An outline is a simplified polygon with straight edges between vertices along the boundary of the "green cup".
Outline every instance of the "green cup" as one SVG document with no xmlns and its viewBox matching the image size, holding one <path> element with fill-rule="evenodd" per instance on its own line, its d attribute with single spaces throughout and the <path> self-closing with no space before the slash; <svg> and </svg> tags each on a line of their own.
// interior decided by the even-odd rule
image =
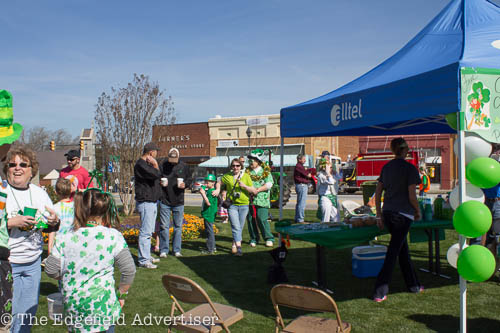
<svg viewBox="0 0 500 333">
<path fill-rule="evenodd" d="M 24 210 L 23 215 L 26 216 L 30 216 L 34 218 L 36 215 L 37 210 L 36 208 L 24 207 Z"/>
</svg>

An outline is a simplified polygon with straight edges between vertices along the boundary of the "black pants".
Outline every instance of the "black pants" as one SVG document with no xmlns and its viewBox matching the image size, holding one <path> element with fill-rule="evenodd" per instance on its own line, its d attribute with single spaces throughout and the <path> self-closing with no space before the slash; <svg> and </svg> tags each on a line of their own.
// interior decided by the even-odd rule
<svg viewBox="0 0 500 333">
<path fill-rule="evenodd" d="M 413 264 L 411 260 L 407 241 L 407 237 L 412 221 L 396 212 L 383 212 L 384 221 L 385 227 L 389 230 L 391 237 L 385 260 L 382 268 L 377 278 L 375 288 L 374 297 L 381 298 L 388 294 L 389 289 L 389 285 L 396 262 L 397 257 L 399 257 L 399 263 L 407 288 L 412 292 L 419 292 L 420 285 Z"/>
</svg>

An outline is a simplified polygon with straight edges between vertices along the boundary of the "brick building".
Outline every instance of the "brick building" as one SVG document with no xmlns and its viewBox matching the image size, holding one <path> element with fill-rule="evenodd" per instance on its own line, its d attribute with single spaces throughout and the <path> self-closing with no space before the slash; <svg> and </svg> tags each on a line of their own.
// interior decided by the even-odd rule
<svg viewBox="0 0 500 333">
<path fill-rule="evenodd" d="M 169 150 L 173 147 L 179 149 L 180 155 L 180 160 L 193 167 L 209 159 L 210 155 L 210 145 L 208 123 L 206 122 L 200 122 L 198 123 L 192 123 L 168 125 L 168 126 L 163 125 L 153 126 L 153 130 L 152 141 L 157 143 L 160 149 L 158 153 L 158 158 L 163 158 L 167 156 Z"/>
<path fill-rule="evenodd" d="M 280 131 L 280 114 L 273 114 L 262 116 L 253 116 L 231 117 L 223 118 L 219 116 L 209 119 L 208 123 L 210 134 L 210 156 L 234 155 L 244 155 L 256 147 L 261 148 L 270 149 L 274 155 L 280 155 L 279 151 L 281 142 Z M 294 160 L 297 154 L 301 153 L 312 156 L 313 161 L 320 155 L 322 151 L 327 150 L 333 154 L 339 156 L 345 160 L 349 154 L 355 154 L 359 151 L 358 144 L 358 139 L 355 137 L 300 137 L 296 138 L 284 138 L 284 155 L 293 155 Z"/>
</svg>

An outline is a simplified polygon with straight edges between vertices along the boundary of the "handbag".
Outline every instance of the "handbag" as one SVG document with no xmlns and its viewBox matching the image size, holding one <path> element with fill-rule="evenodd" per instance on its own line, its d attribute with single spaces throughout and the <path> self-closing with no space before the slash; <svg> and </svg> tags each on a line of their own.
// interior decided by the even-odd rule
<svg viewBox="0 0 500 333">
<path fill-rule="evenodd" d="M 228 208 L 232 205 L 232 201 L 229 199 L 227 199 L 222 202 L 222 207 L 226 209 L 230 209 Z"/>
<path fill-rule="evenodd" d="M 230 198 L 234 192 L 234 188 L 235 188 L 241 176 L 241 172 L 240 174 L 235 182 L 234 187 L 232 189 L 231 194 L 226 195 L 226 201 L 225 199 L 222 203 L 222 207 L 226 209 L 230 209 L 229 208 L 233 203 L 231 199 Z"/>
</svg>

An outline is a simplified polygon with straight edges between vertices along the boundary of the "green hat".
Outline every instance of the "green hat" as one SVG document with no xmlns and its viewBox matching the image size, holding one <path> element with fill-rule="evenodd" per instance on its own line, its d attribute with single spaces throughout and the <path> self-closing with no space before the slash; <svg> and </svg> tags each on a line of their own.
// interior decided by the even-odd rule
<svg viewBox="0 0 500 333">
<path fill-rule="evenodd" d="M 328 163 L 327 159 L 323 158 L 322 157 L 319 161 L 319 163 L 318 163 L 320 168 L 325 168 Z"/>
<path fill-rule="evenodd" d="M 11 93 L 6 90 L 0 90 L 0 145 L 12 143 L 18 139 L 23 129 L 21 125 L 17 123 L 13 123 L 13 118 L 12 97 Z"/>
<path fill-rule="evenodd" d="M 247 158 L 252 159 L 254 159 L 262 163 L 264 158 L 264 151 L 261 149 L 256 149 L 252 151 L 251 152 L 247 157 Z"/>
<path fill-rule="evenodd" d="M 205 180 L 209 181 L 213 181 L 215 182 L 217 181 L 216 176 L 212 174 L 208 174 L 205 178 Z"/>
</svg>

